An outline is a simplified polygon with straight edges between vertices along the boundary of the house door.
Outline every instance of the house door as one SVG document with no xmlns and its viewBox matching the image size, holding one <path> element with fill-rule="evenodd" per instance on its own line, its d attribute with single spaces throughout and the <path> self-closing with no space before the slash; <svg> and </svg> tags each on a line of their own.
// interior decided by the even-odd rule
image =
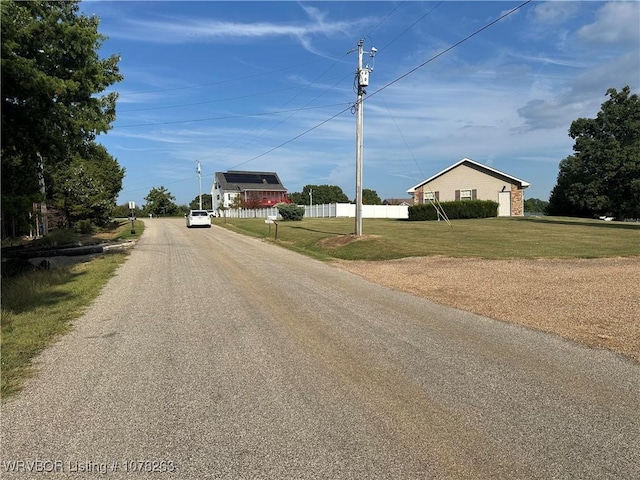
<svg viewBox="0 0 640 480">
<path fill-rule="evenodd" d="M 507 191 L 503 192 L 498 192 L 498 204 L 499 202 L 498 211 L 498 216 L 511 216 L 511 192 Z"/>
</svg>

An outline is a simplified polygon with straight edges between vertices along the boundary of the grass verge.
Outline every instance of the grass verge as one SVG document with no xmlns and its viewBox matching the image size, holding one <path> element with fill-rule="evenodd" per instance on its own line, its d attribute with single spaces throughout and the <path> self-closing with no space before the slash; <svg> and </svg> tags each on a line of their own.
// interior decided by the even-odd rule
<svg viewBox="0 0 640 480">
<path fill-rule="evenodd" d="M 50 270 L 30 272 L 13 278 L 3 279 L 2 286 L 0 362 L 0 394 L 3 400 L 18 392 L 23 386 L 25 381 L 34 371 L 32 360 L 36 355 L 70 329 L 74 320 L 81 316 L 85 309 L 99 294 L 103 287 L 127 257 L 125 253 L 105 253 L 89 262 L 54 268 Z M 91 244 L 107 241 L 124 241 L 139 238 L 144 230 L 144 222 L 135 220 L 135 234 L 131 234 L 131 222 L 126 220 L 117 221 L 112 229 L 98 232 L 92 235 L 81 235 L 65 230 L 53 231 L 51 237 L 39 240 L 42 245 Z"/>
<path fill-rule="evenodd" d="M 363 219 L 363 236 L 353 237 L 354 219 L 346 218 L 306 218 L 299 222 L 279 222 L 277 243 L 287 248 L 321 259 L 366 260 L 386 260 L 418 256 L 437 256 L 496 259 L 519 258 L 593 258 L 640 256 L 640 224 L 554 217 L 526 217 L 522 218 L 495 218 L 471 220 L 453 220 L 451 226 L 444 222 L 414 222 L 386 219 Z M 233 219 L 215 218 L 214 224 L 250 235 L 275 241 L 275 226 L 266 225 L 263 219 Z"/>
<path fill-rule="evenodd" d="M 127 254 L 116 253 L 102 255 L 89 262 L 62 267 L 46 271 L 36 271 L 2 281 L 1 330 L 2 336 L 0 348 L 1 371 L 0 386 L 1 395 L 4 399 L 20 390 L 25 380 L 33 373 L 32 358 L 71 328 L 72 321 L 81 316 L 85 309 L 98 295 L 105 284 L 113 275 L 118 266 L 124 262 Z"/>
</svg>

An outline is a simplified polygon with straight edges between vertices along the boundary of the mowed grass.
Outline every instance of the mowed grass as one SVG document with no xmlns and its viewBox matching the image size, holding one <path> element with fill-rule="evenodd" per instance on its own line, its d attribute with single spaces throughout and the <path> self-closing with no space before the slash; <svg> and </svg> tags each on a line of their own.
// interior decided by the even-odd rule
<svg viewBox="0 0 640 480">
<path fill-rule="evenodd" d="M 387 260 L 415 256 L 475 257 L 488 259 L 521 258 L 596 258 L 640 255 L 640 224 L 628 222 L 614 222 L 556 217 L 525 217 L 521 218 L 498 218 L 467 220 L 451 220 L 451 227 L 445 222 L 413 222 L 389 219 L 363 219 L 363 235 L 356 239 L 352 234 L 355 230 L 355 220 L 351 218 L 306 218 L 299 222 L 279 222 L 277 243 L 285 247 L 320 259 L 371 260 Z M 262 219 L 233 219 L 215 218 L 214 224 L 246 234 L 275 241 L 275 224 L 270 227 Z"/>
<path fill-rule="evenodd" d="M 0 359 L 0 393 L 3 400 L 18 392 L 23 387 L 25 379 L 34 373 L 32 358 L 70 329 L 74 320 L 79 317 L 99 294 L 105 284 L 114 274 L 116 270 L 126 259 L 126 253 L 109 253 L 103 254 L 88 262 L 67 266 L 56 267 L 49 270 L 29 272 L 19 276 L 2 280 L 2 301 L 0 317 L 1 330 Z M 119 240 L 141 236 L 144 226 L 142 222 L 136 221 L 136 235 L 130 234 L 130 223 L 121 225 L 114 231 L 100 233 L 99 238 Z"/>
</svg>

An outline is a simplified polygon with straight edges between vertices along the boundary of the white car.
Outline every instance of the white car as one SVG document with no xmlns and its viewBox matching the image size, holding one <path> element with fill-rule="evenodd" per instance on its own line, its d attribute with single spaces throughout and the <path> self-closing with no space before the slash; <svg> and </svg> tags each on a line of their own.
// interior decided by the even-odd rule
<svg viewBox="0 0 640 480">
<path fill-rule="evenodd" d="M 186 217 L 186 226 L 189 228 L 197 226 L 201 226 L 211 228 L 211 220 L 209 214 L 206 210 L 190 210 Z"/>
</svg>

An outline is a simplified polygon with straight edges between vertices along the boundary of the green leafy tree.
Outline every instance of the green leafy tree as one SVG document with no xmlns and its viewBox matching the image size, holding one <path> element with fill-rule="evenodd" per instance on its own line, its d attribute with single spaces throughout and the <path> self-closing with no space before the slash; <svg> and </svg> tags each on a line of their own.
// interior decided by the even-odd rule
<svg viewBox="0 0 640 480">
<path fill-rule="evenodd" d="M 203 193 L 202 196 L 202 209 L 206 210 L 212 208 L 212 198 L 211 194 Z M 189 209 L 194 210 L 200 209 L 200 197 L 196 196 L 189 204 Z"/>
<path fill-rule="evenodd" d="M 531 213 L 545 213 L 550 202 L 535 198 L 529 199 L 524 199 L 524 211 Z"/>
<path fill-rule="evenodd" d="M 131 213 L 131 209 L 129 207 L 129 202 L 123 204 L 117 205 L 114 209 L 112 215 L 115 218 L 125 218 L 129 217 Z M 137 204 L 136 207 L 133 211 L 134 216 L 139 217 L 144 215 L 144 213 L 140 207 Z"/>
<path fill-rule="evenodd" d="M 79 1 L 51 1 L 39 0 L 26 2 L 0 1 L 2 38 L 1 47 L 1 83 L 2 87 L 1 130 L 2 198 L 3 218 L 7 215 L 24 215 L 29 213 L 14 210 L 26 202 L 18 199 L 42 200 L 42 186 L 50 187 L 52 182 L 60 178 L 56 171 L 61 164 L 68 168 L 71 159 L 83 154 L 83 149 L 92 144 L 99 133 L 106 132 L 115 118 L 116 93 L 100 95 L 105 89 L 122 79 L 118 69 L 119 57 L 114 55 L 102 60 L 98 53 L 106 37 L 98 33 L 99 18 L 79 14 Z M 53 197 L 55 189 L 47 188 L 46 192 L 49 198 Z"/>
<path fill-rule="evenodd" d="M 314 204 L 345 203 L 349 203 L 349 200 L 340 187 L 333 185 L 305 185 L 302 192 L 300 192 L 289 194 L 289 197 L 294 204 L 309 205 L 310 201 Z M 309 195 L 311 191 L 313 195 Z"/>
<path fill-rule="evenodd" d="M 163 186 L 152 188 L 149 193 L 144 199 L 146 202 L 144 209 L 146 215 L 150 213 L 156 216 L 169 216 L 179 214 L 179 208 L 175 202 L 175 197 Z"/>
<path fill-rule="evenodd" d="M 112 217 L 118 195 L 122 187 L 124 171 L 102 145 L 92 143 L 86 150 L 83 156 L 75 155 L 68 164 L 60 164 L 52 176 L 52 189 L 54 204 L 64 212 L 70 227 L 80 220 L 85 220 L 100 226 L 107 224 Z"/>
<path fill-rule="evenodd" d="M 299 192 L 294 192 L 288 194 L 289 199 L 291 200 L 292 204 L 301 205 L 308 205 L 310 200 L 309 196 L 305 197 L 303 193 Z"/>
<path fill-rule="evenodd" d="M 367 189 L 362 189 L 362 203 L 366 205 L 382 205 L 382 201 L 375 190 Z"/>
<path fill-rule="evenodd" d="M 188 214 L 190 210 L 192 210 L 189 205 L 185 204 L 183 204 L 177 206 L 177 209 L 174 215 L 184 215 Z"/>
<path fill-rule="evenodd" d="M 609 99 L 602 104 L 600 111 L 594 119 L 580 118 L 571 123 L 569 134 L 575 141 L 573 149 L 575 153 L 561 161 L 556 185 L 551 193 L 548 210 L 549 214 L 588 217 L 599 215 L 612 215 L 618 218 L 640 218 L 640 99 L 637 94 L 631 94 L 630 87 L 626 86 L 619 92 L 612 88 L 607 91 Z"/>
</svg>

